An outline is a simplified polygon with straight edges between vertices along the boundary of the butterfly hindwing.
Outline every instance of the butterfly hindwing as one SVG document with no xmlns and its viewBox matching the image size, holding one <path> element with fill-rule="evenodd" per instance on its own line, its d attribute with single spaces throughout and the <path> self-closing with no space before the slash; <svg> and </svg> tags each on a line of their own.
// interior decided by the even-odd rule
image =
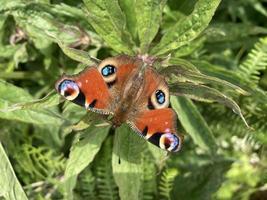
<svg viewBox="0 0 267 200">
<path fill-rule="evenodd" d="M 146 68 L 145 75 L 144 88 L 140 97 L 136 105 L 142 105 L 140 110 L 137 112 L 133 118 L 129 120 L 130 125 L 134 130 L 153 144 L 163 149 L 170 151 L 178 151 L 181 147 L 182 137 L 178 136 L 176 132 L 176 121 L 177 117 L 175 112 L 170 108 L 168 108 L 169 104 L 169 93 L 167 85 L 163 78 L 156 71 L 151 68 Z"/>
</svg>

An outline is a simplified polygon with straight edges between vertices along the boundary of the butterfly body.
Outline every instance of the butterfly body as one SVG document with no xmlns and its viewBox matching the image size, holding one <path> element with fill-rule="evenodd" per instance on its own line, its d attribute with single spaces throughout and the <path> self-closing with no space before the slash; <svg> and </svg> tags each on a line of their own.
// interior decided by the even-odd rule
<svg viewBox="0 0 267 200">
<path fill-rule="evenodd" d="M 78 75 L 70 76 L 63 76 L 56 84 L 56 90 L 67 99 L 94 112 L 111 115 L 113 116 L 111 120 L 114 127 L 118 127 L 123 123 L 127 123 L 137 133 L 159 147 L 168 151 L 178 151 L 181 146 L 182 138 L 176 134 L 176 114 L 169 106 L 169 94 L 168 87 L 165 81 L 151 66 L 147 66 L 142 60 L 136 57 L 124 56 L 118 56 L 103 60 L 98 66 L 93 66 L 86 69 Z"/>
</svg>

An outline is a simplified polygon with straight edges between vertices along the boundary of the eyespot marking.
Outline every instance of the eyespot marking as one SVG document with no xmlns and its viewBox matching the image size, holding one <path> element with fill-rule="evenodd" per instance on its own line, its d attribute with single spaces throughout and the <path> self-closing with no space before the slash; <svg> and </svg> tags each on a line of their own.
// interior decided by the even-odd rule
<svg viewBox="0 0 267 200">
<path fill-rule="evenodd" d="M 155 94 L 156 96 L 157 101 L 159 104 L 163 104 L 165 101 L 165 95 L 163 91 L 161 90 L 157 90 Z"/>
<path fill-rule="evenodd" d="M 112 83 L 110 84 L 115 83 L 116 79 L 117 67 L 116 69 L 115 65 L 107 63 L 106 64 L 104 63 L 105 64 L 100 64 L 98 67 L 98 69 L 106 83 L 108 83 L 106 84 Z"/>
<path fill-rule="evenodd" d="M 101 71 L 102 75 L 106 77 L 111 75 L 115 73 L 116 73 L 116 67 L 112 65 L 107 65 L 103 67 Z"/>
<path fill-rule="evenodd" d="M 150 109 L 154 107 L 154 109 L 168 108 L 170 102 L 169 101 L 169 93 L 168 86 L 165 84 L 161 84 L 151 95 L 148 101 L 148 108 Z M 151 105 L 152 103 L 152 107 Z"/>
<path fill-rule="evenodd" d="M 181 143 L 180 139 L 177 135 L 170 133 L 163 133 L 160 139 L 159 145 L 160 143 L 160 148 L 167 150 L 171 152 L 174 152 L 179 150 L 180 148 L 180 143 Z"/>
<path fill-rule="evenodd" d="M 75 99 L 79 95 L 80 91 L 79 87 L 75 81 L 66 79 L 64 81 L 63 79 L 59 85 L 58 84 L 57 91 L 68 100 L 72 100 L 71 101 Z"/>
</svg>

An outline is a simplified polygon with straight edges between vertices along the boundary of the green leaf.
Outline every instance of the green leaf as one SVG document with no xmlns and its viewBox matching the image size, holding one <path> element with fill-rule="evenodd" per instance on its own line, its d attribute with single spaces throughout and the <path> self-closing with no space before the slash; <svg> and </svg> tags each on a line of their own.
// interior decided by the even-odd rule
<svg viewBox="0 0 267 200">
<path fill-rule="evenodd" d="M 168 87 L 170 87 L 171 94 L 178 96 L 184 96 L 195 100 L 207 102 L 217 102 L 222 104 L 228 107 L 233 110 L 236 114 L 238 114 L 246 125 L 248 127 L 249 127 L 242 113 L 240 108 L 235 101 L 231 99 L 222 93 L 217 90 L 203 85 L 199 85 L 187 82 L 186 83 L 182 82 L 180 83 L 172 84 Z"/>
<path fill-rule="evenodd" d="M 106 42 L 111 48 L 120 53 L 133 54 L 133 50 L 134 44 L 132 40 L 131 36 L 126 27 L 126 18 L 119 5 L 118 0 L 84 0 L 87 10 L 88 18 L 88 22 L 92 25 L 95 30 Z"/>
<path fill-rule="evenodd" d="M 259 81 L 261 71 L 265 70 L 267 65 L 267 37 L 262 37 L 264 38 L 260 38 L 258 42 L 256 43 L 254 47 L 249 53 L 246 60 L 245 58 L 245 60 L 239 67 L 241 73 L 240 73 L 245 80 L 245 78 L 248 80 L 252 83 L 254 88 L 256 87 Z"/>
<path fill-rule="evenodd" d="M 106 127 L 102 128 L 94 126 L 92 126 L 87 129 L 80 134 L 83 134 L 79 137 L 77 137 L 78 140 L 72 147 L 69 158 L 67 162 L 67 164 L 64 176 L 64 196 L 68 199 L 73 199 L 73 192 L 72 192 L 75 186 L 77 181 L 77 177 L 93 160 L 98 151 L 100 150 L 102 142 L 104 141 L 108 133 L 110 127 Z"/>
<path fill-rule="evenodd" d="M 203 118 L 194 104 L 189 100 L 183 97 L 175 97 L 171 96 L 171 104 L 173 108 L 177 113 L 179 120 L 184 128 L 191 137 L 196 145 L 209 152 L 210 154 L 215 155 L 217 150 L 217 146 L 214 138 L 206 122 Z"/>
<path fill-rule="evenodd" d="M 8 111 L 12 111 L 24 109 L 29 109 L 43 108 L 47 108 L 55 106 L 59 104 L 61 98 L 54 90 L 41 99 L 34 100 L 32 101 L 15 104 L 12 105 L 8 108 L 5 109 Z"/>
<path fill-rule="evenodd" d="M 1 49 L 0 47 L 0 58 L 12 58 L 17 51 L 21 49 L 22 45 L 20 44 L 14 46 L 12 45 L 0 45 Z"/>
<path fill-rule="evenodd" d="M 55 36 L 50 35 L 58 44 L 64 53 L 72 59 L 77 61 L 91 66 L 93 62 L 91 61 L 96 61 L 96 59 L 92 58 L 89 54 L 89 53 L 82 50 L 78 50 L 78 49 L 71 48 L 63 44 L 59 39 L 54 37 Z"/>
<path fill-rule="evenodd" d="M 26 200 L 28 199 L 16 176 L 12 167 L 7 156 L 1 143 L 0 141 L 0 161 L 1 159 L 0 166 L 0 200 L 2 196 L 4 199 L 9 200 L 19 199 L 20 200 Z"/>
<path fill-rule="evenodd" d="M 267 33 L 267 29 L 263 27 L 260 27 L 253 25 L 245 23 L 215 23 L 210 26 L 205 30 L 204 34 L 207 42 L 210 43 L 219 42 L 234 41 L 246 38 L 251 35 L 265 34 Z"/>
<path fill-rule="evenodd" d="M 213 64 L 208 62 L 204 60 L 200 61 L 201 60 L 191 60 L 192 64 L 196 66 L 199 71 L 203 74 L 213 77 L 216 77 L 222 80 L 224 80 L 233 84 L 241 88 L 244 88 L 245 90 L 249 90 L 248 83 L 248 81 L 244 80 L 241 75 L 234 70 L 229 70 L 225 68 L 222 66 Z"/>
<path fill-rule="evenodd" d="M 159 29 L 161 23 L 162 17 L 162 12 L 164 7 L 166 3 L 166 0 L 137 0 L 136 3 L 135 9 L 137 20 L 138 34 L 140 42 L 141 52 L 142 54 L 147 53 L 150 44 L 156 35 Z"/>
<path fill-rule="evenodd" d="M 29 94 L 25 91 L 24 90 L 6 82 L 0 80 L 0 118 L 12 120 L 22 121 L 23 122 L 37 124 L 51 124 L 58 125 L 62 123 L 63 119 L 54 111 L 47 109 L 43 108 L 29 109 L 21 109 L 12 111 L 11 107 L 15 104 L 25 102 L 29 102 L 33 101 L 33 99 L 30 94 Z M 27 108 L 30 107 L 28 103 Z"/>
<path fill-rule="evenodd" d="M 137 39 L 137 19 L 136 12 L 134 8 L 136 7 L 136 0 L 119 0 L 119 4 L 124 13 L 126 17 L 126 24 L 128 29 L 132 36 L 135 42 Z"/>
<path fill-rule="evenodd" d="M 144 146 L 146 141 L 140 137 L 130 129 L 126 124 L 116 129 L 113 151 L 112 164 L 113 172 L 116 184 L 118 185 L 120 198 L 123 200 L 134 200 L 138 199 L 140 189 L 141 185 L 142 167 L 141 162 L 141 154 L 145 146 Z"/>
<path fill-rule="evenodd" d="M 192 41 L 187 44 L 182 46 L 176 50 L 172 53 L 172 57 L 176 58 L 181 57 L 189 56 L 193 54 L 198 50 L 202 48 L 206 39 L 205 37 L 199 37 L 197 38 L 193 41 Z"/>
<path fill-rule="evenodd" d="M 171 199 L 170 194 L 174 186 L 173 182 L 174 182 L 175 177 L 179 174 L 179 171 L 175 168 L 166 168 L 161 175 L 159 183 L 159 194 L 163 199 L 167 199 L 169 200 Z"/>
<path fill-rule="evenodd" d="M 244 90 L 238 86 L 224 80 L 214 77 L 210 76 L 200 73 L 198 69 L 193 65 L 187 61 L 183 63 L 179 61 L 180 62 L 175 62 L 175 64 L 180 66 L 170 66 L 165 68 L 160 72 L 167 76 L 173 75 L 177 77 L 178 81 L 187 81 L 192 82 L 198 84 L 211 84 L 220 86 L 225 87 L 225 88 L 234 90 L 234 91 L 244 95 L 248 95 L 248 93 Z"/>
<path fill-rule="evenodd" d="M 188 172 L 183 174 L 179 175 L 174 182 L 174 186 L 172 194 L 172 199 L 178 196 L 180 199 L 201 200 L 213 199 L 212 196 L 218 189 L 224 180 L 224 174 L 230 167 L 233 161 L 225 160 L 215 160 L 217 161 L 205 164 L 198 167 L 194 166 L 195 167 Z"/>
<path fill-rule="evenodd" d="M 220 2 L 220 0 L 212 0 L 214 1 L 206 0 L 199 0 L 195 5 L 195 7 L 193 11 L 190 15 L 185 17 L 180 20 L 171 28 L 164 34 L 159 44 L 158 44 L 151 50 L 151 54 L 156 55 L 161 55 L 165 54 L 186 44 L 194 39 L 207 27 L 211 20 L 213 16 L 216 9 Z"/>
</svg>

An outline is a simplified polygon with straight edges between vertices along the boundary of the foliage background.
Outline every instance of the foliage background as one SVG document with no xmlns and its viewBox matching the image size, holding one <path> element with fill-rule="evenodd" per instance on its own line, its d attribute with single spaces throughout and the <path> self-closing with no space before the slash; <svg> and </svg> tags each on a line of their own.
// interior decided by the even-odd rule
<svg viewBox="0 0 267 200">
<path fill-rule="evenodd" d="M 60 0 L 0 0 L 0 172 L 0 199 L 190 199 L 267 199 L 267 136 L 266 114 L 267 62 L 267 2 L 263 0 L 189 0 L 161 0 L 86 0 L 82 1 Z M 186 137 L 181 153 L 168 155 L 141 139 L 125 126 L 113 131 L 94 114 L 87 113 L 81 108 L 67 102 L 61 101 L 58 95 L 52 92 L 55 82 L 63 72 L 72 74 L 81 70 L 85 65 L 92 64 L 88 55 L 101 59 L 121 53 L 134 55 L 138 52 L 151 54 L 163 58 L 171 53 L 170 64 L 176 67 L 157 68 L 169 78 L 171 92 L 181 97 L 172 96 L 172 107 L 177 111 L 179 120 L 178 128 Z M 238 107 L 229 97 L 237 101 L 251 129 L 247 128 L 240 117 L 227 107 L 231 108 L 240 115 Z M 122 162 L 118 164 L 118 153 Z"/>
</svg>

